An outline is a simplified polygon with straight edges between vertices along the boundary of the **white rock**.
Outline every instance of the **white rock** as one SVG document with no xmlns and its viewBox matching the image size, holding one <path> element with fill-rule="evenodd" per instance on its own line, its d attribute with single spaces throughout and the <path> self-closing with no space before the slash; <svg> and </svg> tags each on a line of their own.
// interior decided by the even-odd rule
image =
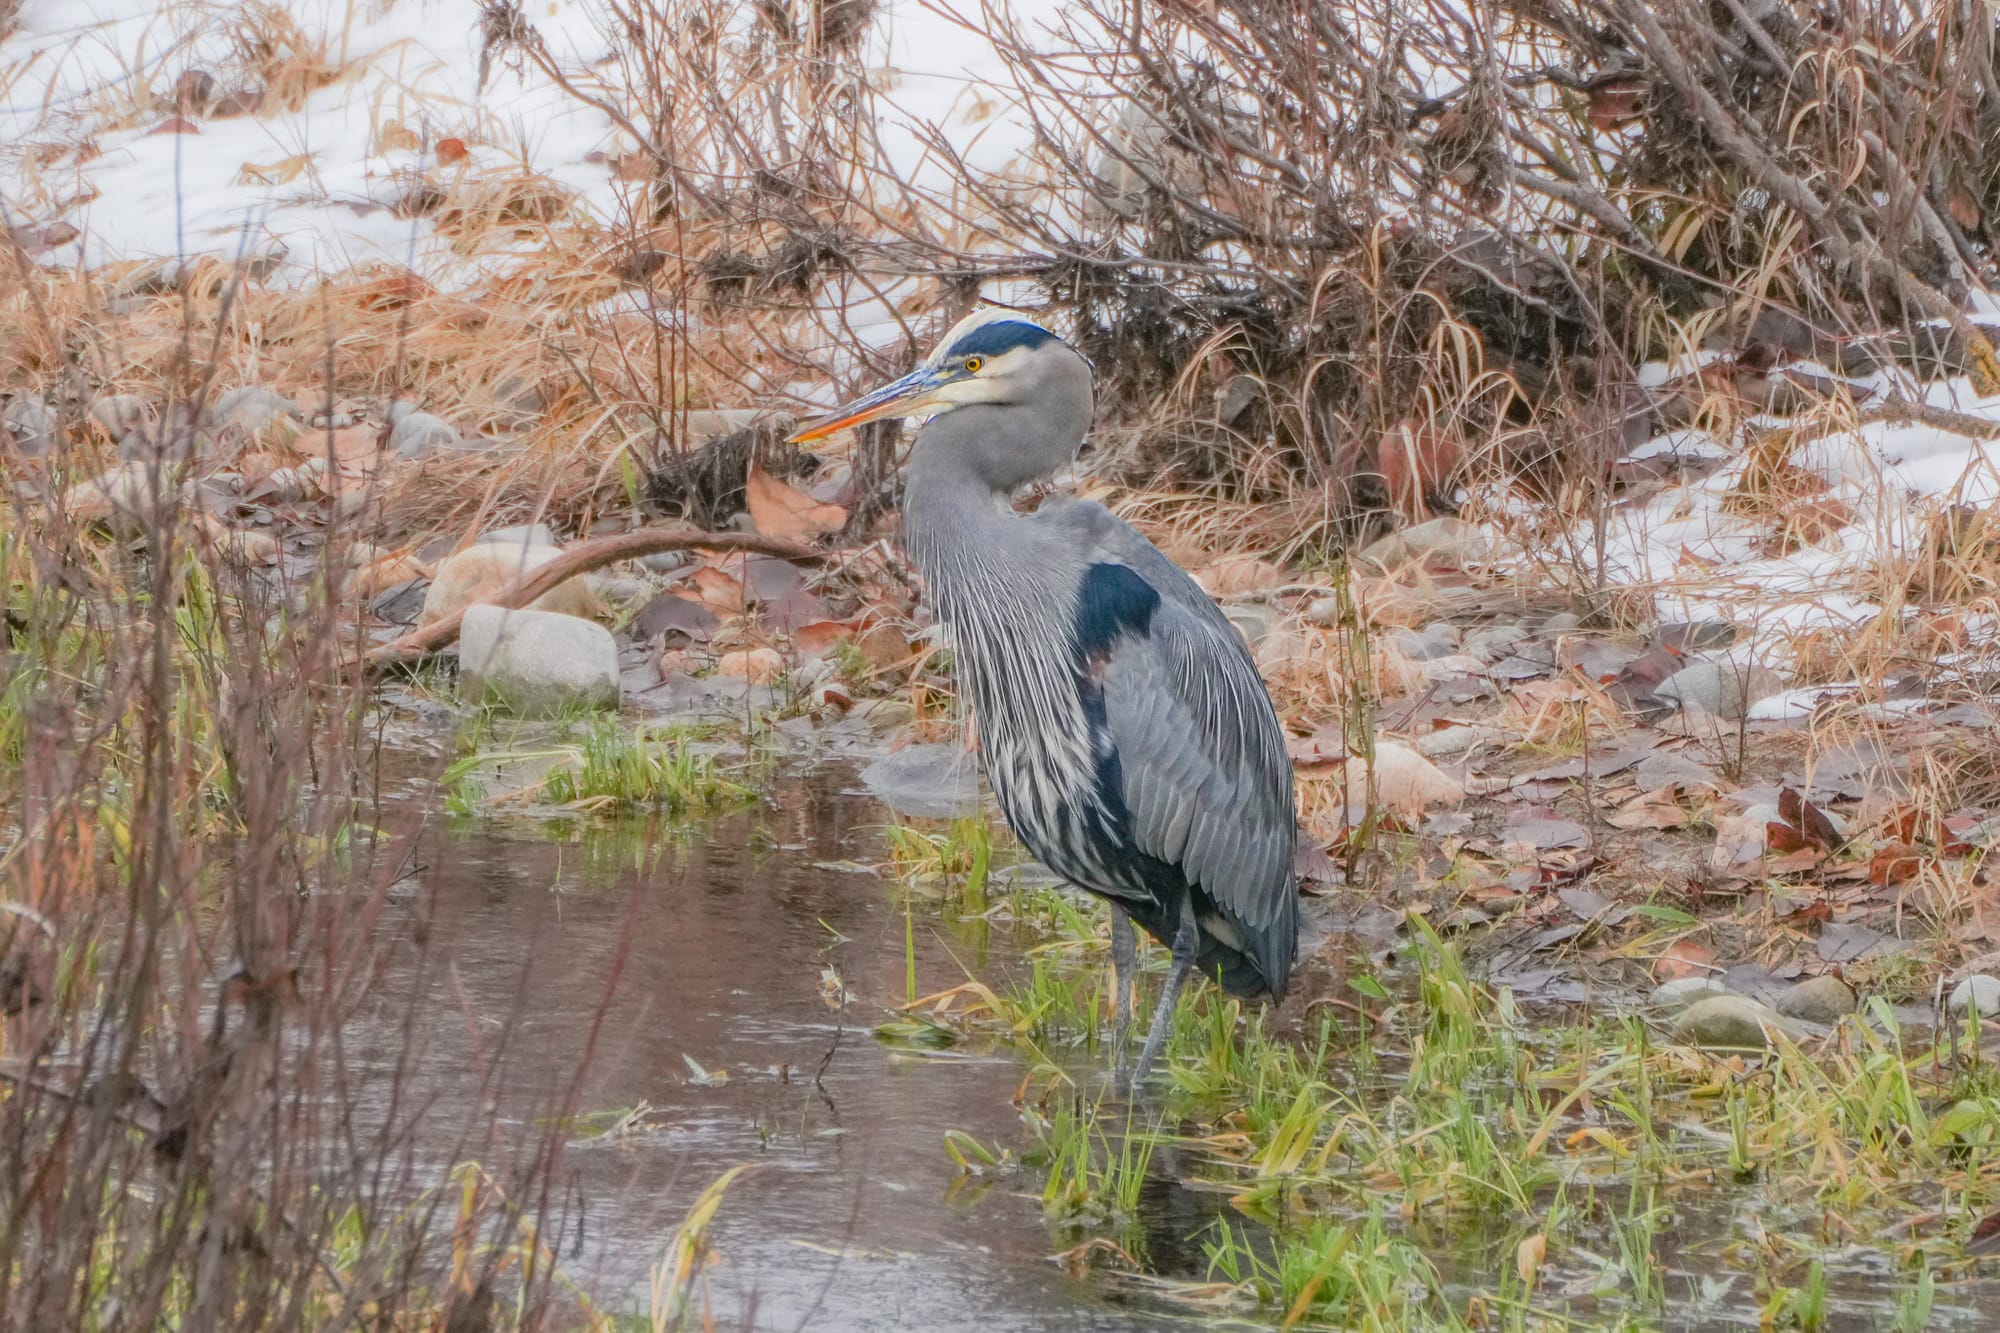
<svg viewBox="0 0 2000 1333">
<path fill-rule="evenodd" d="M 1948 1000 L 1948 1010 L 1955 1014 L 1964 1014 L 1975 1008 L 1982 1017 L 2000 1017 L 2000 979 L 1984 973 L 1965 978 L 1951 993 Z"/>
<path fill-rule="evenodd" d="M 1415 819 L 1430 805 L 1456 803 L 1464 798 L 1463 786 L 1409 746 L 1397 741 L 1377 740 L 1374 749 L 1374 773 L 1377 803 L 1384 809 L 1407 819 Z M 1347 760 L 1347 790 L 1357 796 L 1366 790 L 1367 766 L 1357 757 Z"/>
<path fill-rule="evenodd" d="M 523 716 L 551 716 L 588 708 L 617 707 L 620 697 L 620 674 L 616 641 L 607 628 L 573 616 L 533 610 L 507 610 L 487 605 L 469 606 L 459 629 L 460 694 L 469 701 L 494 701 Z"/>
<path fill-rule="evenodd" d="M 553 545 L 529 545 L 517 540 L 483 541 L 453 554 L 438 565 L 418 623 L 425 626 L 494 596 L 523 575 L 558 557 L 562 551 Z M 589 618 L 600 608 L 586 581 L 571 578 L 530 603 L 530 609 Z"/>
</svg>

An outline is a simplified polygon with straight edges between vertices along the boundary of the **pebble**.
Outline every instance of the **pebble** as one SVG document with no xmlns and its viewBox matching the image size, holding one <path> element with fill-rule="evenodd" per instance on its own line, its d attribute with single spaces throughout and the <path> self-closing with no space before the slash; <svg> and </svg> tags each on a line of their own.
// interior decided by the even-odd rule
<svg viewBox="0 0 2000 1333">
<path fill-rule="evenodd" d="M 1838 1022 L 1841 1017 L 1856 1010 L 1858 1002 L 1855 992 L 1840 978 L 1827 974 L 1800 981 L 1789 988 L 1779 999 L 1776 1006 L 1777 1012 L 1786 1017 L 1815 1023 L 1830 1024 Z"/>
<path fill-rule="evenodd" d="M 1988 974 L 1979 974 L 1968 977 L 1952 990 L 1948 1000 L 1948 1011 L 1961 1015 L 1975 1009 L 1982 1016 L 2000 1016 L 2000 979 Z"/>
</svg>

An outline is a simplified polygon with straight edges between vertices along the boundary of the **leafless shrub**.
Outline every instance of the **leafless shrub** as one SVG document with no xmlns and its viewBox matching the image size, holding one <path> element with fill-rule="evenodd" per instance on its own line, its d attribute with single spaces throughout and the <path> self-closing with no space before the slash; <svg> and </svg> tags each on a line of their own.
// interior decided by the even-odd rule
<svg viewBox="0 0 2000 1333">
<path fill-rule="evenodd" d="M 11 832 L 0 871 L 0 1327 L 26 1329 L 410 1328 L 500 1300 L 529 1327 L 550 1316 L 552 1251 L 563 1226 L 549 1182 L 562 1133 L 553 1127 L 509 1148 L 485 1124 L 442 1124 L 412 1089 L 427 1026 L 418 991 L 392 981 L 424 968 L 423 932 L 397 927 L 396 886 L 411 873 L 415 825 L 379 800 L 374 743 L 353 669 L 355 631 L 335 597 L 355 525 L 335 523 L 313 574 L 288 579 L 240 558 L 192 506 L 198 432 L 167 432 L 133 483 L 88 518 L 54 498 L 108 460 L 76 410 L 90 384 L 129 362 L 91 356 L 101 314 L 84 289 L 10 263 L 0 289 L 10 319 L 38 328 L 8 372 L 63 408 L 63 448 L 43 459 L 0 461 L 12 499 L 0 560 L 9 653 L 0 698 L 0 806 Z M 215 365 L 200 329 L 183 322 L 177 347 L 149 353 L 178 399 L 200 413 Z M 233 288 L 223 289 L 210 327 L 231 328 Z M 199 311 L 210 296 L 182 291 L 172 304 Z M 470 1173 L 469 1144 L 498 1155 Z M 137 319 L 134 342 L 168 332 Z"/>
</svg>

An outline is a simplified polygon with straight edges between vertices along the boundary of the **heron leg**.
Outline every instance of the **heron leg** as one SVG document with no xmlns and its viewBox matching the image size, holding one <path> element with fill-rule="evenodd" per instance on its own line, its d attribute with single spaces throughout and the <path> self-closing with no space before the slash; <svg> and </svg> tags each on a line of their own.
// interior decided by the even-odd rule
<svg viewBox="0 0 2000 1333">
<path fill-rule="evenodd" d="M 1130 916 L 1115 902 L 1110 905 L 1111 916 L 1110 937 L 1114 992 L 1112 1013 L 1113 1033 L 1114 1071 L 1119 1077 L 1123 1075 L 1128 1051 L 1133 1014 L 1133 989 L 1136 966 L 1136 934 Z"/>
<path fill-rule="evenodd" d="M 1170 1029 L 1178 996 L 1195 962 L 1199 945 L 1199 934 L 1192 901 L 1184 898 L 1180 924 L 1171 947 L 1172 967 L 1159 999 L 1149 1031 L 1132 1076 L 1131 1085 L 1134 1089 L 1143 1085 Z"/>
</svg>

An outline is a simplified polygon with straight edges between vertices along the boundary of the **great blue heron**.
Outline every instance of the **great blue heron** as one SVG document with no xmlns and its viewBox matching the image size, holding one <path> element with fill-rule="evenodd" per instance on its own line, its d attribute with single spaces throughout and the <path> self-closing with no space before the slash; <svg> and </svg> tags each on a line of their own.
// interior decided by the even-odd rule
<svg viewBox="0 0 2000 1333">
<path fill-rule="evenodd" d="M 1137 531 L 1096 503 L 1058 495 L 1024 516 L 1010 504 L 1015 491 L 1072 463 L 1093 418 L 1090 364 L 1061 338 L 1021 315 L 989 309 L 961 321 L 917 370 L 800 429 L 792 439 L 806 442 L 876 418 L 933 413 L 912 447 L 902 505 L 903 537 L 947 634 L 977 722 L 988 780 L 1011 827 L 1031 852 L 1060 876 L 1110 902 L 1117 993 L 1114 1012 L 1121 1066 L 1130 1022 L 1135 919 L 1172 951 L 1172 967 L 1131 1080 L 1143 1082 L 1165 1039 L 1179 990 L 1195 967 L 1235 994 L 1282 997 L 1297 947 L 1292 776 L 1280 726 L 1252 659 L 1234 627 L 1196 583 Z"/>
</svg>

